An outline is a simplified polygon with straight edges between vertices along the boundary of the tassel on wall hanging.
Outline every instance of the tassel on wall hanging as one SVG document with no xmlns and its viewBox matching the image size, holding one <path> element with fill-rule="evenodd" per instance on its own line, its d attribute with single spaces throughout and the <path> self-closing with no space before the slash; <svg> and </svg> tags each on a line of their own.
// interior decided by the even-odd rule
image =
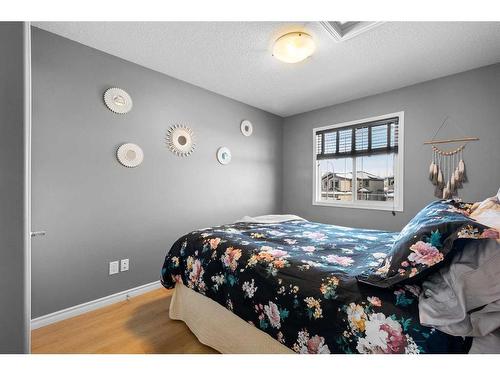
<svg viewBox="0 0 500 375">
<path fill-rule="evenodd" d="M 435 146 L 432 146 L 432 159 L 429 172 L 429 178 L 435 187 L 435 196 L 444 199 L 448 199 L 457 195 L 457 190 L 462 188 L 462 183 L 466 181 L 465 166 L 463 159 L 463 150 L 466 145 L 462 145 L 450 151 L 444 151 Z"/>
<path fill-rule="evenodd" d="M 463 188 L 463 183 L 467 181 L 464 158 L 463 154 L 465 146 L 467 142 L 480 140 L 476 137 L 470 137 L 440 140 L 434 140 L 434 138 L 442 127 L 446 124 L 446 119 L 435 134 L 432 140 L 423 143 L 432 145 L 432 156 L 429 168 L 429 179 L 435 187 L 435 196 L 442 199 L 449 199 L 458 196 L 458 189 Z M 442 150 L 435 144 L 446 144 L 449 143 L 464 143 L 459 146 L 450 150 Z"/>
</svg>

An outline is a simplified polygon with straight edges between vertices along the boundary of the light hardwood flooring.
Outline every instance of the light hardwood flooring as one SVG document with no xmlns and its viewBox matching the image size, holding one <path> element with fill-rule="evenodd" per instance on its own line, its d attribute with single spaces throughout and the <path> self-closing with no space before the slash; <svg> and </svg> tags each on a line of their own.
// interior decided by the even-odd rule
<svg viewBox="0 0 500 375">
<path fill-rule="evenodd" d="M 171 320 L 168 316 L 168 312 L 172 291 L 161 288 L 136 297 L 127 301 L 121 302 L 59 322 L 32 331 L 32 353 L 118 353 L 122 354 L 143 353 L 217 353 L 215 350 L 200 343 L 183 322 Z"/>
</svg>

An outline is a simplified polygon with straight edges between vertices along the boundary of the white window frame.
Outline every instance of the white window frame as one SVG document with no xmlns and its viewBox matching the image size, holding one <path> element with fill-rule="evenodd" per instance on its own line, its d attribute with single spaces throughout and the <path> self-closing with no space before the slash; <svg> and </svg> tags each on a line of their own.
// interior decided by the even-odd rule
<svg viewBox="0 0 500 375">
<path fill-rule="evenodd" d="M 404 172 L 404 111 L 391 113 L 378 116 L 319 127 L 313 128 L 313 158 L 313 174 L 312 205 L 317 206 L 323 206 L 366 209 L 392 211 L 403 212 Z M 394 169 L 394 183 L 395 187 L 394 196 L 394 201 L 373 201 L 357 200 L 356 194 L 353 193 L 353 201 L 324 201 L 320 199 L 320 184 L 318 184 L 318 164 L 316 158 L 316 132 L 323 130 L 352 126 L 359 124 L 387 119 L 387 118 L 399 117 L 398 128 L 398 151 L 395 158 Z M 357 191 L 358 184 L 356 176 L 356 162 L 353 162 L 353 192 Z"/>
</svg>

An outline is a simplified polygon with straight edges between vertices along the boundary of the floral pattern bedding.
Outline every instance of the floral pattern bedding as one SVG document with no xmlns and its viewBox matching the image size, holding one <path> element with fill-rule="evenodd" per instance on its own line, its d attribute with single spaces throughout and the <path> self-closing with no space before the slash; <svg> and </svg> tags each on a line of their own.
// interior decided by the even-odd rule
<svg viewBox="0 0 500 375">
<path fill-rule="evenodd" d="M 198 230 L 181 237 L 167 254 L 162 271 L 162 284 L 167 288 L 173 288 L 179 282 L 219 303 L 250 324 L 265 332 L 286 346 L 299 353 L 445 353 L 466 351 L 466 340 L 446 335 L 432 328 L 420 326 L 418 315 L 418 297 L 422 289 L 416 284 L 381 289 L 358 282 L 356 277 L 367 270 L 381 266 L 399 233 L 364 229 L 356 229 L 296 220 L 275 224 L 239 223 Z"/>
</svg>

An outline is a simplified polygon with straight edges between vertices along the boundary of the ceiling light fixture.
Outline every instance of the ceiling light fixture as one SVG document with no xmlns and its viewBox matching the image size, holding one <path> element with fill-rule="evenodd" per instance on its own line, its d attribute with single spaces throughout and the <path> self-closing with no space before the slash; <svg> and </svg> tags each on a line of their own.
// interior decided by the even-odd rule
<svg viewBox="0 0 500 375">
<path fill-rule="evenodd" d="M 291 32 L 282 36 L 275 41 L 273 48 L 273 56 L 286 63 L 296 63 L 306 59 L 314 53 L 315 49 L 315 44 L 313 39 L 309 34 L 302 32 Z"/>
</svg>

